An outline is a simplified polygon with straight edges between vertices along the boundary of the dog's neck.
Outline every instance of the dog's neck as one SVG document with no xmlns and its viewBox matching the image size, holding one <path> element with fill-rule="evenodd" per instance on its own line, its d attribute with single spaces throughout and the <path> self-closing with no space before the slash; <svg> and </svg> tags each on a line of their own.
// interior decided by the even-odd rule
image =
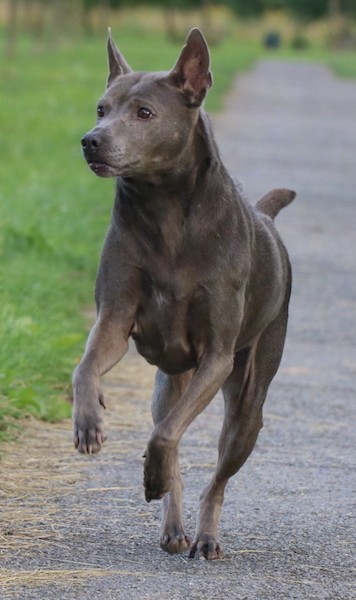
<svg viewBox="0 0 356 600">
<path fill-rule="evenodd" d="M 147 208 L 150 213 L 154 210 L 156 204 L 160 211 L 164 210 L 164 205 L 173 202 L 179 204 L 184 211 L 188 209 L 197 189 L 205 178 L 209 169 L 222 167 L 217 147 L 211 131 L 211 127 L 208 116 L 202 110 L 196 125 L 193 131 L 191 139 L 185 150 L 177 159 L 176 163 L 167 171 L 153 172 L 140 177 L 131 178 L 127 177 L 118 177 L 117 185 L 116 207 L 119 211 L 123 203 L 129 203 L 133 211 L 135 206 L 141 213 Z"/>
</svg>

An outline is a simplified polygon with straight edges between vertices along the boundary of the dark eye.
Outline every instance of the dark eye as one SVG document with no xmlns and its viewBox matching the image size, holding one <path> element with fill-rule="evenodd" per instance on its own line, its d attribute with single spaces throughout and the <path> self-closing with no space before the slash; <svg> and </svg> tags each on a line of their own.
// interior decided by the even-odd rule
<svg viewBox="0 0 356 600">
<path fill-rule="evenodd" d="M 145 107 L 142 107 L 138 109 L 137 116 L 141 119 L 148 119 L 153 116 L 153 114 L 150 109 L 149 109 Z"/>
<path fill-rule="evenodd" d="M 100 118 L 104 117 L 105 112 L 103 106 L 99 105 L 97 108 L 97 117 Z"/>
</svg>

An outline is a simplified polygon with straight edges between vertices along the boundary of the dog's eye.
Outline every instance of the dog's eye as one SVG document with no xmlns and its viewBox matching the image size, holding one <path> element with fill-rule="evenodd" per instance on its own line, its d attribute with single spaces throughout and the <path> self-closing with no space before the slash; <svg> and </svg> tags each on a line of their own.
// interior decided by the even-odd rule
<svg viewBox="0 0 356 600">
<path fill-rule="evenodd" d="M 98 118 L 100 118 L 104 117 L 105 112 L 103 106 L 101 106 L 101 105 L 97 107 L 97 114 Z"/>
<path fill-rule="evenodd" d="M 137 113 L 137 116 L 141 119 L 148 119 L 153 116 L 151 110 L 145 107 L 140 107 Z"/>
</svg>

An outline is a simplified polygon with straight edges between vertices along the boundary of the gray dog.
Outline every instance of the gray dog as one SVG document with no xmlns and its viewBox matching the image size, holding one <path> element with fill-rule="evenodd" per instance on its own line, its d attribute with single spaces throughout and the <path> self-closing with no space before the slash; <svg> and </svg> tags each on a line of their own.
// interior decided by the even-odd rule
<svg viewBox="0 0 356 600">
<path fill-rule="evenodd" d="M 89 336 L 85 353 L 74 374 L 74 442 L 80 453 L 97 453 L 103 444 L 102 417 L 103 398 L 100 388 L 100 376 L 109 371 L 127 351 L 129 336 L 134 339 L 139 353 L 149 362 L 158 366 L 153 396 L 152 413 L 155 426 L 145 454 L 144 482 L 147 501 L 163 498 L 163 519 L 160 544 L 168 553 L 180 553 L 190 548 L 190 555 L 214 559 L 224 556 L 217 535 L 225 487 L 230 477 L 240 469 L 252 451 L 262 424 L 262 408 L 269 385 L 279 366 L 285 339 L 291 283 L 291 270 L 286 250 L 273 224 L 273 219 L 296 195 L 291 190 L 277 189 L 268 193 L 253 208 L 239 193 L 221 161 L 208 118 L 200 107 L 212 82 L 208 47 L 200 31 L 192 29 L 174 68 L 170 72 L 147 73 L 132 71 L 109 35 L 108 50 L 110 72 L 106 91 L 97 106 L 97 125 L 82 140 L 83 153 L 91 169 L 101 177 L 117 177 L 117 189 L 111 224 L 104 245 L 96 284 L 97 320 Z M 221 387 L 225 402 L 225 414 L 219 444 L 219 456 L 216 471 L 201 496 L 196 535 L 192 544 L 182 527 L 182 485 L 178 456 L 179 442 L 187 427 L 210 402 Z"/>
</svg>

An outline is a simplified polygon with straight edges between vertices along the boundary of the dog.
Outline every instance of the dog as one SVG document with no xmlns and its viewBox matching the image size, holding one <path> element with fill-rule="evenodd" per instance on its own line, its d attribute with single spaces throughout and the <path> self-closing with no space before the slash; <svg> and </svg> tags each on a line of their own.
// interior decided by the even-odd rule
<svg viewBox="0 0 356 600">
<path fill-rule="evenodd" d="M 109 371 L 127 351 L 129 337 L 133 338 L 140 354 L 150 363 L 158 367 L 152 401 L 154 428 L 144 456 L 144 483 L 146 500 L 163 499 L 163 515 L 160 546 L 171 555 L 190 550 L 190 557 L 223 558 L 223 551 L 217 534 L 226 483 L 242 466 L 252 451 L 262 424 L 262 409 L 269 385 L 279 366 L 285 340 L 291 284 L 291 268 L 286 250 L 274 226 L 274 216 L 295 197 L 295 192 L 285 189 L 275 189 L 263 196 L 255 207 L 249 204 L 231 178 L 221 161 L 209 118 L 201 107 L 212 81 L 208 46 L 201 32 L 195 28 L 190 32 L 172 71 L 151 73 L 133 71 L 115 45 L 109 29 L 108 50 L 109 74 L 106 91 L 97 106 L 97 125 L 81 140 L 83 153 L 91 170 L 100 177 L 116 177 L 117 185 L 112 218 L 103 249 L 96 284 L 97 320 L 89 335 L 84 355 L 73 375 L 74 405 L 73 414 L 75 447 L 82 453 L 97 453 L 103 445 L 102 410 L 105 406 L 100 386 L 100 376 Z M 224 396 L 225 412 L 220 438 L 217 467 L 210 483 L 202 492 L 195 539 L 191 540 L 182 526 L 182 482 L 177 451 L 181 437 L 194 418 L 208 405 L 220 388 Z"/>
</svg>

